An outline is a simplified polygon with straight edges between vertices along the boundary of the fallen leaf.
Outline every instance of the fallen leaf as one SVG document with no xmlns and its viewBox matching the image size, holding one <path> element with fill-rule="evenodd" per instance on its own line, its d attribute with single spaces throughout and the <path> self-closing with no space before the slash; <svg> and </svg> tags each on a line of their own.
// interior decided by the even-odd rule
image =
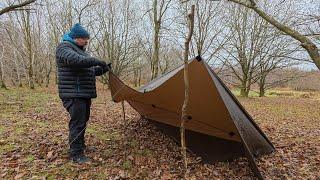
<svg viewBox="0 0 320 180">
<path fill-rule="evenodd" d="M 21 174 L 17 174 L 14 178 L 16 180 L 20 179 L 27 173 L 19 173 Z"/>
<path fill-rule="evenodd" d="M 7 174 L 7 172 L 6 172 L 0 175 L 2 176 L 0 177 L 4 178 Z"/>
<path fill-rule="evenodd" d="M 49 151 L 47 154 L 47 159 L 52 159 L 54 152 L 55 151 Z"/>
</svg>

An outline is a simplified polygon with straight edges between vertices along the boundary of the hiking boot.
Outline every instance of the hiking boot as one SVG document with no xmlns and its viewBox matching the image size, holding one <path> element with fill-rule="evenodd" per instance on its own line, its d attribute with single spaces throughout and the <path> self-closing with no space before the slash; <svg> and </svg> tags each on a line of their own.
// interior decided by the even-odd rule
<svg viewBox="0 0 320 180">
<path fill-rule="evenodd" d="M 82 164 L 90 162 L 90 159 L 84 155 L 80 155 L 72 157 L 71 156 L 71 160 L 73 163 Z"/>
</svg>

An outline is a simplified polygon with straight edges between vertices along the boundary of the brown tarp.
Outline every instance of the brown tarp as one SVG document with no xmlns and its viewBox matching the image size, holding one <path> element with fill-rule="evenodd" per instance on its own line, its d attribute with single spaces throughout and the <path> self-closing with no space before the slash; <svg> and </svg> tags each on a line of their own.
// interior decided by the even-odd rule
<svg viewBox="0 0 320 180">
<path fill-rule="evenodd" d="M 263 154 L 271 153 L 274 149 L 273 145 L 229 90 L 211 68 L 199 57 L 189 61 L 190 100 L 187 112 L 189 116 L 186 125 L 186 141 L 189 150 L 199 155 L 206 161 L 216 161 L 227 160 L 242 156 L 247 156 L 251 165 L 255 166 L 253 158 Z M 140 114 L 142 118 L 148 119 L 165 133 L 179 140 L 179 128 L 181 120 L 181 109 L 184 99 L 183 65 L 152 81 L 138 90 L 134 90 L 126 85 L 113 74 L 109 73 L 109 80 L 112 98 L 115 102 L 126 101 Z"/>
</svg>

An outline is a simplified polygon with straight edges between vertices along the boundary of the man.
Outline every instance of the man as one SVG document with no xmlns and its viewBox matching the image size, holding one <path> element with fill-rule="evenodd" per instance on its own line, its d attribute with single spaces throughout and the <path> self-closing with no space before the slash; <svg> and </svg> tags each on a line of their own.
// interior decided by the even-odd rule
<svg viewBox="0 0 320 180">
<path fill-rule="evenodd" d="M 99 76 L 105 73 L 111 69 L 111 64 L 106 64 L 105 62 L 93 57 L 86 53 L 85 48 L 90 37 L 89 33 L 79 24 L 75 24 L 71 29 L 70 32 L 64 35 L 61 43 L 57 46 L 56 53 L 56 60 L 58 71 L 58 83 L 59 97 L 62 99 L 63 105 L 69 113 L 71 118 L 69 124 L 69 156 L 72 161 L 76 163 L 84 163 L 90 161 L 84 154 L 85 149 L 86 149 L 84 136 L 87 122 L 89 119 L 90 114 L 91 98 L 97 98 L 95 80 L 96 82 L 95 76 Z"/>
</svg>

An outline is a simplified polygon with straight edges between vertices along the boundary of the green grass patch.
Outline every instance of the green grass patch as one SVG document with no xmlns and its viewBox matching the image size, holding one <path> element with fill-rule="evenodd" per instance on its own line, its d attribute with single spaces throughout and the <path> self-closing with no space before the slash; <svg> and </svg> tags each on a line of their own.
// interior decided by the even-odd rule
<svg viewBox="0 0 320 180">
<path fill-rule="evenodd" d="M 152 151 L 148 149 L 144 149 L 142 150 L 138 150 L 137 153 L 138 154 L 142 156 L 149 157 L 151 157 L 153 153 L 152 152 Z"/>
<path fill-rule="evenodd" d="M 37 112 L 43 112 L 47 110 L 43 106 L 48 102 L 52 101 L 56 101 L 58 99 L 57 95 L 51 94 L 41 90 L 36 90 L 38 91 L 27 89 L 29 88 L 12 88 L 14 89 L 6 90 L 0 89 L 0 112 L 9 112 L 26 111 L 32 108 L 33 109 Z"/>
<path fill-rule="evenodd" d="M 314 98 L 316 99 L 320 97 L 319 93 L 317 92 L 299 91 L 292 90 L 288 89 L 270 89 L 265 91 L 265 97 L 290 97 L 309 98 Z M 248 97 L 259 97 L 259 93 L 258 90 L 251 90 L 249 93 Z M 240 96 L 240 90 L 239 88 L 230 89 L 232 90 L 230 91 L 236 96 Z"/>
<path fill-rule="evenodd" d="M 96 173 L 94 175 L 94 179 L 108 179 L 108 178 L 105 173 L 101 172 Z"/>
<path fill-rule="evenodd" d="M 0 147 L 0 152 L 1 154 L 13 151 L 14 149 L 15 151 L 15 145 L 11 144 L 6 144 L 1 146 Z"/>
<path fill-rule="evenodd" d="M 139 175 L 140 177 L 144 179 L 145 178 L 147 178 L 149 173 L 148 172 L 148 171 L 144 169 L 144 170 L 141 171 Z"/>
<path fill-rule="evenodd" d="M 52 180 L 58 179 L 56 175 L 47 173 L 48 172 L 40 172 L 35 175 L 38 176 L 40 180 L 40 176 L 41 177 L 44 177 L 42 178 L 41 179 Z"/>
<path fill-rule="evenodd" d="M 5 127 L 4 127 L 0 125 L 0 135 L 4 134 L 6 131 L 5 132 Z"/>
<path fill-rule="evenodd" d="M 106 141 L 115 140 L 119 140 L 120 138 L 120 134 L 117 132 L 112 132 L 110 133 L 102 131 L 97 128 L 93 127 L 88 127 L 86 130 L 87 133 L 92 135 L 99 139 L 99 140 Z"/>
<path fill-rule="evenodd" d="M 238 88 L 234 88 L 236 89 L 231 89 L 231 92 L 236 96 L 240 96 L 240 89 Z M 248 96 L 251 97 L 259 97 L 259 93 L 254 91 L 250 91 Z"/>
<path fill-rule="evenodd" d="M 132 167 L 132 162 L 129 160 L 125 160 L 122 165 L 122 168 L 126 170 L 130 170 Z"/>
<path fill-rule="evenodd" d="M 29 149 L 32 145 L 28 142 L 24 142 L 26 143 L 20 144 L 22 149 Z"/>
<path fill-rule="evenodd" d="M 76 171 L 78 170 L 74 171 L 74 167 L 71 166 L 74 165 L 70 162 L 69 162 L 65 164 L 64 165 L 57 168 L 52 169 L 54 173 L 55 172 L 59 174 L 57 175 L 61 175 L 65 177 L 76 177 L 78 175 L 78 171 Z"/>
<path fill-rule="evenodd" d="M 24 161 L 29 163 L 34 161 L 35 160 L 35 156 L 31 154 L 29 154 L 24 160 Z"/>
<path fill-rule="evenodd" d="M 19 126 L 14 129 L 14 133 L 17 135 L 21 135 L 21 134 L 25 133 L 26 129 L 27 128 Z"/>
<path fill-rule="evenodd" d="M 35 120 L 35 124 L 39 127 L 46 128 L 48 128 L 49 124 L 47 121 L 44 121 L 38 120 L 36 122 Z"/>
<path fill-rule="evenodd" d="M 129 140 L 129 145 L 131 148 L 135 148 L 139 145 L 138 141 L 134 140 L 130 141 Z"/>
<path fill-rule="evenodd" d="M 114 152 L 112 150 L 108 149 L 107 149 L 103 151 L 103 155 L 106 159 L 107 158 L 112 156 Z"/>
</svg>

